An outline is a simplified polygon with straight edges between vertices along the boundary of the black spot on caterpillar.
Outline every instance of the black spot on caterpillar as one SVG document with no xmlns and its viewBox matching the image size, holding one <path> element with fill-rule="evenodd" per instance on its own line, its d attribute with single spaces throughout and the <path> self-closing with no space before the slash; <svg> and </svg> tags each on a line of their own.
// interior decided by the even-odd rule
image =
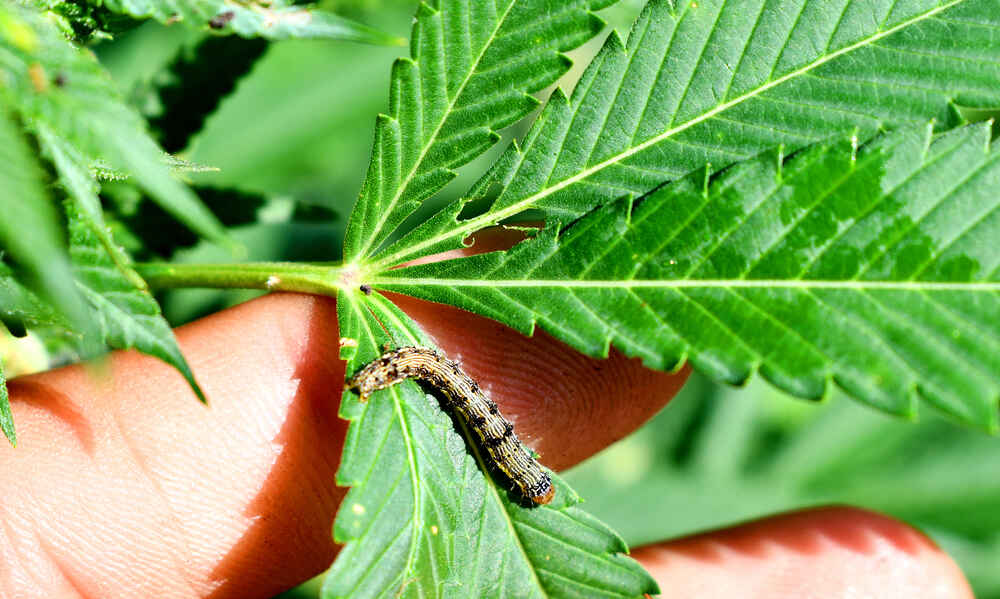
<svg viewBox="0 0 1000 599">
<path fill-rule="evenodd" d="M 409 346 L 389 351 L 360 370 L 346 382 L 346 388 L 358 390 L 361 401 L 366 401 L 374 391 L 385 388 L 409 378 L 415 378 L 430 383 L 445 396 L 445 406 L 454 408 L 476 434 L 492 460 L 492 465 L 505 474 L 525 497 L 538 504 L 548 504 L 556 493 L 550 478 L 533 456 L 520 442 L 513 430 L 513 425 L 501 415 L 495 403 L 484 395 L 478 384 L 461 370 L 458 364 L 433 349 Z"/>
</svg>

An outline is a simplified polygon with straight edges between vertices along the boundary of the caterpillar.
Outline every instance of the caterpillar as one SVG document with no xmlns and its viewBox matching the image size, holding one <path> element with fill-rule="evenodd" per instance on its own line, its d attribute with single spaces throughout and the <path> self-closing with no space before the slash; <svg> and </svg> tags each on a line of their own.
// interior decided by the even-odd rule
<svg viewBox="0 0 1000 599">
<path fill-rule="evenodd" d="M 513 430 L 513 425 L 500 413 L 496 404 L 483 393 L 477 382 L 463 372 L 457 363 L 434 349 L 412 346 L 389 350 L 346 381 L 345 388 L 358 391 L 361 401 L 365 402 L 374 391 L 386 388 L 409 378 L 425 381 L 443 394 L 447 408 L 455 409 L 471 429 L 475 431 L 495 467 L 504 473 L 525 497 L 537 504 L 547 504 L 553 499 L 555 492 L 551 479 L 529 451 L 521 443 Z"/>
</svg>

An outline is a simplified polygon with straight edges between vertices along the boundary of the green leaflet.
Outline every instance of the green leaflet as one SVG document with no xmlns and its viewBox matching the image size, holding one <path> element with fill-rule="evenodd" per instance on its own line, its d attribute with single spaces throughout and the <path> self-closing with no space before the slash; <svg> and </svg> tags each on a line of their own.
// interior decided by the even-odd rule
<svg viewBox="0 0 1000 599">
<path fill-rule="evenodd" d="M 527 509 L 513 503 L 505 490 L 484 474 L 483 459 L 456 433 L 452 420 L 437 408 L 435 399 L 409 381 L 378 392 L 365 405 L 351 392 L 343 393 L 340 416 L 351 420 L 337 483 L 353 487 L 344 499 L 333 530 L 336 541 L 345 544 L 324 584 L 323 597 L 592 597 L 634 597 L 657 592 L 655 583 L 636 563 L 621 554 L 627 548 L 616 534 L 575 506 L 580 499 L 556 476 L 557 498 L 548 506 Z M 338 297 L 338 318 L 342 337 L 358 342 L 345 355 L 350 373 L 381 354 L 389 331 L 396 343 L 432 346 L 410 319 L 382 296 L 345 293 Z"/>
<path fill-rule="evenodd" d="M 47 125 L 38 124 L 38 143 L 54 166 L 60 177 L 59 181 L 76 204 L 73 215 L 76 219 L 84 219 L 90 224 L 90 234 L 96 237 L 103 247 L 108 258 L 115 263 L 121 274 L 132 281 L 133 285 L 144 289 L 145 283 L 130 267 L 130 259 L 124 250 L 115 243 L 104 220 L 102 207 L 98 195 L 98 186 L 84 159 L 71 144 L 50 129 Z"/>
<path fill-rule="evenodd" d="M 456 176 L 454 170 L 472 160 L 500 140 L 496 131 L 515 123 L 539 104 L 530 94 L 552 83 L 567 71 L 571 63 L 562 52 L 581 45 L 602 30 L 603 22 L 592 12 L 612 4 L 614 0 L 564 0 L 556 4 L 543 0 L 437 0 L 419 5 L 411 40 L 412 58 L 398 60 L 393 67 L 389 114 L 378 117 L 371 165 L 347 229 L 344 256 L 350 262 L 372 254 L 423 201 L 437 192 Z"/>
<path fill-rule="evenodd" d="M 56 328 L 65 330 L 68 326 L 66 318 L 58 313 L 53 305 L 32 292 L 15 278 L 10 268 L 0 261 L 0 322 L 16 337 L 24 336 L 29 328 Z"/>
<path fill-rule="evenodd" d="M 988 124 L 952 131 L 932 140 L 928 128 L 891 134 L 855 152 L 849 143 L 821 144 L 803 151 L 784 164 L 773 153 L 732 167 L 707 184 L 701 176 L 690 176 L 635 202 L 625 199 L 600 207 L 562 231 L 556 224 L 509 251 L 385 272 L 369 282 L 378 288 L 456 305 L 531 332 L 536 323 L 586 354 L 606 355 L 609 343 L 659 369 L 677 368 L 686 359 L 717 380 L 741 384 L 756 370 L 781 389 L 801 397 L 822 398 L 831 379 L 856 398 L 895 414 L 914 415 L 918 396 L 957 419 L 997 432 L 1000 391 L 1000 234 L 1000 146 L 990 147 Z"/>
<path fill-rule="evenodd" d="M 4 373 L 3 360 L 0 358 L 0 429 L 12 446 L 16 447 L 17 441 L 11 409 L 9 401 L 8 392 Z"/>
<path fill-rule="evenodd" d="M 451 206 L 383 252 L 373 271 L 456 246 L 469 234 L 530 209 L 538 209 L 546 219 L 567 222 L 626 193 L 637 197 L 709 163 L 713 171 L 783 144 L 788 150 L 853 132 L 863 141 L 883 127 L 924 123 L 933 117 L 943 129 L 961 123 L 954 105 L 985 107 L 1000 106 L 1000 46 L 994 38 L 1000 23 L 1000 3 L 996 0 L 820 0 L 714 0 L 678 3 L 676 10 L 668 0 L 651 0 L 630 34 L 627 46 L 613 35 L 577 85 L 570 100 L 557 91 L 521 147 L 511 147 L 479 187 L 480 195 L 493 183 L 503 190 L 484 215 L 458 222 L 464 202 Z"/>
</svg>

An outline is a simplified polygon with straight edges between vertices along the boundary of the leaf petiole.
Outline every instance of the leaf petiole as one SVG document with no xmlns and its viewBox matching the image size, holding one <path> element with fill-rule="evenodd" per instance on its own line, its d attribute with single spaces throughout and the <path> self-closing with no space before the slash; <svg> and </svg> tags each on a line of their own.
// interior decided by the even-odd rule
<svg viewBox="0 0 1000 599">
<path fill-rule="evenodd" d="M 142 263 L 136 265 L 136 270 L 152 288 L 231 288 L 312 293 L 331 296 L 335 296 L 338 291 L 352 286 L 354 269 L 337 264 L 319 264 L 276 262 L 257 263 L 183 264 L 161 263 Z"/>
</svg>

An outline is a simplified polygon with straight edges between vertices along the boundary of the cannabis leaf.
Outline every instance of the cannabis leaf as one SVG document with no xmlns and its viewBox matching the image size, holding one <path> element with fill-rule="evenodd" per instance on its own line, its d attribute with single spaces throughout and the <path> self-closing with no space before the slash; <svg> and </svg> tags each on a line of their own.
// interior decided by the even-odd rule
<svg viewBox="0 0 1000 599">
<path fill-rule="evenodd" d="M 379 116 L 371 164 L 359 200 L 351 214 L 345 241 L 345 261 L 355 260 L 376 250 L 424 200 L 437 192 L 456 176 L 454 171 L 499 141 L 497 131 L 525 117 L 539 102 L 528 94 L 544 88 L 566 72 L 571 62 L 561 53 L 582 44 L 601 30 L 604 22 L 591 12 L 609 5 L 615 0 L 565 0 L 557 4 L 540 0 L 438 0 L 419 5 L 411 40 L 412 58 L 398 60 L 393 67 L 389 114 Z"/>
<path fill-rule="evenodd" d="M 414 597 L 437 596 L 478 597 L 630 597 L 657 592 L 656 584 L 635 562 L 619 554 L 627 549 L 619 536 L 575 506 L 580 499 L 556 477 L 557 493 L 553 504 L 526 509 L 482 473 L 488 468 L 473 445 L 471 452 L 451 421 L 415 383 L 408 381 L 377 393 L 365 404 L 347 390 L 341 400 L 341 417 L 351 420 L 337 483 L 353 487 L 345 498 L 335 524 L 334 539 L 345 544 L 324 584 L 325 597 Z M 348 371 L 353 371 L 379 356 L 383 341 L 432 346 L 411 320 L 383 296 L 345 293 L 338 298 L 338 321 L 344 340 L 350 340 Z"/>
<path fill-rule="evenodd" d="M 530 333 L 536 323 L 586 354 L 606 355 L 610 343 L 658 370 L 676 368 L 686 359 L 715 379 L 738 385 L 756 370 L 786 392 L 813 399 L 826 395 L 830 378 L 855 397 L 892 413 L 914 415 L 918 397 L 956 418 L 997 432 L 1000 391 L 1000 209 L 1000 144 L 991 146 L 989 125 L 957 129 L 933 139 L 930 127 L 894 133 L 856 151 L 850 143 L 816 145 L 786 161 L 771 153 L 728 169 L 707 184 L 704 175 L 689 176 L 634 202 L 628 197 L 598 208 L 563 230 L 557 223 L 512 250 L 386 272 L 370 282 L 378 287 L 463 307 Z"/>
<path fill-rule="evenodd" d="M 626 46 L 613 34 L 577 85 L 571 101 L 557 91 L 521 147 L 513 146 L 466 201 L 484 194 L 494 182 L 503 190 L 485 214 L 458 222 L 464 201 L 456 203 L 385 251 L 370 270 L 377 271 L 419 256 L 455 247 L 469 234 L 530 209 L 538 209 L 546 219 L 567 222 L 626 193 L 637 197 L 708 163 L 716 170 L 782 144 L 789 150 L 853 131 L 863 141 L 884 127 L 923 123 L 934 117 L 942 129 L 961 123 L 956 105 L 994 108 L 1000 104 L 1000 45 L 995 42 L 1000 24 L 1000 4 L 997 0 L 829 1 L 796 0 L 784 2 L 710 0 L 675 4 L 666 0 L 651 0 L 633 29 Z"/>
</svg>

